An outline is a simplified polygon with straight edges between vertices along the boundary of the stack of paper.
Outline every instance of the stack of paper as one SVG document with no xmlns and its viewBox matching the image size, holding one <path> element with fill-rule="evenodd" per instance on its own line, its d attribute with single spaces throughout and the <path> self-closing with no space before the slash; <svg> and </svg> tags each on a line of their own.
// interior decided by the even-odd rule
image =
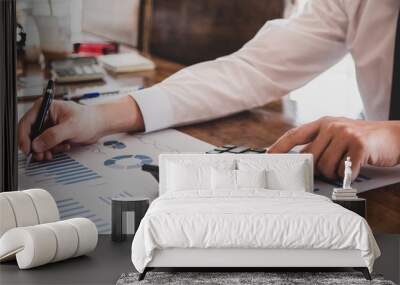
<svg viewBox="0 0 400 285">
<path fill-rule="evenodd" d="M 332 195 L 332 199 L 339 200 L 346 200 L 357 199 L 357 189 L 353 189 L 353 188 L 350 189 L 334 188 Z"/>
<path fill-rule="evenodd" d="M 150 60 L 135 52 L 129 52 L 131 53 L 126 53 L 106 55 L 99 57 L 99 61 L 103 64 L 104 68 L 114 73 L 133 72 L 138 71 L 151 70 L 155 68 L 155 64 Z"/>
</svg>

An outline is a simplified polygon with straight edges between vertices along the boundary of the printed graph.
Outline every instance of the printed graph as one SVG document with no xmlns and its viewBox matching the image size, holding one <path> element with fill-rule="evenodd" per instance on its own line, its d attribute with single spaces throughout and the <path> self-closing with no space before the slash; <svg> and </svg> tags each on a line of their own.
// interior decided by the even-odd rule
<svg viewBox="0 0 400 285">
<path fill-rule="evenodd" d="M 122 149 L 126 148 L 126 146 L 123 142 L 116 140 L 108 140 L 103 143 L 103 146 L 114 149 Z"/>
<path fill-rule="evenodd" d="M 126 198 L 130 198 L 134 196 L 128 192 L 124 191 L 120 193 L 115 195 L 109 196 L 100 196 L 98 197 L 100 201 L 101 201 L 109 206 L 111 206 L 112 200 L 112 198 L 120 198 L 118 197 Z"/>
<path fill-rule="evenodd" d="M 180 150 L 167 144 L 168 140 L 163 140 L 155 139 L 151 134 L 149 135 L 136 135 L 135 137 L 139 142 L 141 144 L 155 150 L 159 152 L 178 153 L 182 151 L 178 151 Z"/>
<path fill-rule="evenodd" d="M 71 185 L 101 178 L 102 176 L 72 158 L 66 154 L 56 154 L 53 159 L 50 161 L 31 162 L 27 167 L 26 162 L 26 157 L 20 153 L 18 160 L 19 171 L 28 177 L 33 179 L 36 184 L 49 187 L 57 185 Z"/>
<path fill-rule="evenodd" d="M 132 169 L 139 168 L 144 164 L 150 164 L 154 161 L 151 157 L 144 155 L 119 155 L 121 156 L 116 156 L 107 160 L 104 162 L 104 166 L 105 166 L 116 169 Z"/>
<path fill-rule="evenodd" d="M 100 218 L 89 209 L 86 208 L 76 200 L 72 198 L 67 198 L 65 199 L 57 200 L 56 203 L 59 210 L 61 220 L 71 219 L 77 217 L 82 217 L 90 219 L 96 226 L 99 233 L 102 234 L 109 233 L 111 230 L 111 225 L 107 222 L 101 218 Z"/>
</svg>

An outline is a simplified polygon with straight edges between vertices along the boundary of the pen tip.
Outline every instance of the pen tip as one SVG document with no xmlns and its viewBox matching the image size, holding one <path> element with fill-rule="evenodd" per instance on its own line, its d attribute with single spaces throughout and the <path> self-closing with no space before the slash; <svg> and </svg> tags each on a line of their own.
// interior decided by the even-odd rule
<svg viewBox="0 0 400 285">
<path fill-rule="evenodd" d="M 29 154 L 28 154 L 26 162 L 26 167 L 28 167 L 32 159 L 32 153 L 31 153 Z"/>
</svg>

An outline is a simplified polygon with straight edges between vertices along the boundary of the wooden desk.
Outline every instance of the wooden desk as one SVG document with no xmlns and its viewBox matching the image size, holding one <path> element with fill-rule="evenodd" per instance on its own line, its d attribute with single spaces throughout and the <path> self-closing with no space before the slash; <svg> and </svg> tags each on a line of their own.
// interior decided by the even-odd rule
<svg viewBox="0 0 400 285">
<path fill-rule="evenodd" d="M 229 117 L 208 122 L 179 128 L 179 130 L 192 136 L 215 145 L 221 145 L 229 143 L 239 145 L 241 144 L 253 147 L 263 147 L 271 145 L 277 139 L 286 131 L 294 126 L 291 120 L 283 116 L 281 111 L 273 110 L 268 106 L 265 107 L 256 109 L 238 114 Z M 400 234 L 400 183 L 395 184 L 364 192 L 358 195 L 359 197 L 367 200 L 367 220 L 371 228 L 375 234 Z"/>
<path fill-rule="evenodd" d="M 143 87 L 149 87 L 163 80 L 184 67 L 183 65 L 155 57 L 150 57 L 155 63 L 157 67 L 155 70 L 131 73 L 119 74 L 113 74 L 107 73 L 103 80 L 80 83 L 66 84 L 60 84 L 59 87 L 63 89 L 67 89 L 69 91 L 73 91 L 79 88 L 92 88 L 101 87 L 106 85 L 119 87 L 123 87 L 139 85 L 143 85 Z M 42 71 L 38 64 L 27 64 L 24 72 L 24 76 L 41 78 L 42 80 L 46 80 L 50 78 L 50 71 Z M 30 97 L 27 99 L 18 99 L 18 119 L 30 108 L 34 100 Z"/>
<path fill-rule="evenodd" d="M 227 117 L 203 123 L 178 128 L 178 130 L 204 141 L 218 146 L 229 143 L 229 144 L 246 145 L 253 147 L 265 147 L 270 145 L 286 131 L 293 127 L 294 117 L 290 118 L 290 111 L 286 117 L 279 102 L 270 104 L 266 106 Z M 374 233 L 383 233 L 400 234 L 400 183 L 394 185 L 383 187 L 378 189 L 365 192 L 358 196 L 367 199 L 367 219 Z M 182 65 L 158 58 L 152 57 L 157 66 L 157 70 L 115 76 L 107 75 L 105 82 L 110 83 L 117 81 L 127 83 L 142 80 L 145 87 L 155 84 L 181 69 Z M 30 104 L 24 106 L 20 111 L 29 107 Z"/>
</svg>

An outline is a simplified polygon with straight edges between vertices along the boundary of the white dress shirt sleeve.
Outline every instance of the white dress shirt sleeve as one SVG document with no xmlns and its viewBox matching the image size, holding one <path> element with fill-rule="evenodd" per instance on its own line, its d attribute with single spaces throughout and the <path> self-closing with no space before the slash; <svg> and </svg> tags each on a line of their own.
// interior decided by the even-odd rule
<svg viewBox="0 0 400 285">
<path fill-rule="evenodd" d="M 137 92 L 133 96 L 140 108 L 144 119 L 146 132 L 213 119 L 263 105 L 277 99 L 302 86 L 322 72 L 338 62 L 347 52 L 346 39 L 347 29 L 349 21 L 344 0 L 314 0 L 309 3 L 304 12 L 289 19 L 269 21 L 253 38 L 238 51 L 230 55 L 188 67 L 178 72 L 162 82 L 152 87 Z"/>
</svg>

